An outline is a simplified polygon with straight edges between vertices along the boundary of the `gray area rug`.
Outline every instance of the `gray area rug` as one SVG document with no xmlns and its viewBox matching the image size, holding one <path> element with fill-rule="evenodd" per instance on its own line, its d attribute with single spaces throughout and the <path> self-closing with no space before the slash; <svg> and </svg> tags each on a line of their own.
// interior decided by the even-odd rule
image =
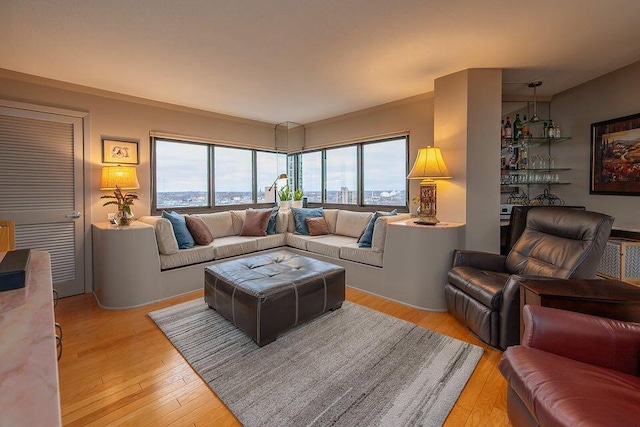
<svg viewBox="0 0 640 427">
<path fill-rule="evenodd" d="M 260 348 L 249 338 L 200 299 L 149 313 L 150 316 L 195 370 L 245 426 L 389 426 L 414 425 L 435 426 L 443 423 L 484 351 L 480 348 L 353 303 L 345 302 L 342 308 L 319 317 L 281 335 L 275 342 Z"/>
</svg>

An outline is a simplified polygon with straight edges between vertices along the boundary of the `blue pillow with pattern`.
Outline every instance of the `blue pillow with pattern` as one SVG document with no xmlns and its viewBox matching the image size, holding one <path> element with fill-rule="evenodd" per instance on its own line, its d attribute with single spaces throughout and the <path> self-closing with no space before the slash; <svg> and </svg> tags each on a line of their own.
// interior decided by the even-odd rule
<svg viewBox="0 0 640 427">
<path fill-rule="evenodd" d="M 368 248 L 372 248 L 372 239 L 376 220 L 382 216 L 393 216 L 397 215 L 397 210 L 395 209 L 389 212 L 376 211 L 372 217 L 370 221 L 362 235 L 358 241 L 358 246 L 362 248 L 364 247 Z"/>
</svg>

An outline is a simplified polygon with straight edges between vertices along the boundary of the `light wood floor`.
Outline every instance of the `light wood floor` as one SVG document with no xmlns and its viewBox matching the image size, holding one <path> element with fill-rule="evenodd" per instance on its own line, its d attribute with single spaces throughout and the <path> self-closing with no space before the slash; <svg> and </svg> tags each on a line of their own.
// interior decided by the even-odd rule
<svg viewBox="0 0 640 427">
<path fill-rule="evenodd" d="M 56 309 L 56 320 L 63 325 L 64 343 L 63 356 L 59 363 L 59 373 L 63 424 L 69 426 L 125 425 L 130 426 L 234 426 L 240 424 L 225 406 L 191 368 L 146 314 L 151 311 L 191 299 L 202 298 L 202 291 L 136 309 L 113 311 L 101 309 L 91 294 L 61 299 Z M 506 384 L 496 367 L 502 352 L 483 344 L 449 314 L 428 312 L 412 308 L 348 288 L 347 299 L 354 302 L 436 331 L 484 347 L 484 354 L 447 420 L 446 426 L 510 426 L 506 413 Z"/>
</svg>

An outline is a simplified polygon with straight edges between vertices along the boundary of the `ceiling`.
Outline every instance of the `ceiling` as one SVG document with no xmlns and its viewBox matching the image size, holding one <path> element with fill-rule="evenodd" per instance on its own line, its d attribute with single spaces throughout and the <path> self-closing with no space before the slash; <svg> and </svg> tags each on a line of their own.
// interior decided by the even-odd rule
<svg viewBox="0 0 640 427">
<path fill-rule="evenodd" d="M 436 78 L 468 68 L 504 68 L 504 82 L 525 82 L 541 77 L 544 81 L 538 95 L 550 96 L 640 59 L 640 0 L 540 0 L 524 2 L 501 0 L 323 0 L 82 0 L 0 0 L 0 68 L 163 102 L 272 123 L 288 121 L 307 123 L 431 91 Z M 504 94 L 531 94 L 525 84 L 504 86 Z"/>
</svg>

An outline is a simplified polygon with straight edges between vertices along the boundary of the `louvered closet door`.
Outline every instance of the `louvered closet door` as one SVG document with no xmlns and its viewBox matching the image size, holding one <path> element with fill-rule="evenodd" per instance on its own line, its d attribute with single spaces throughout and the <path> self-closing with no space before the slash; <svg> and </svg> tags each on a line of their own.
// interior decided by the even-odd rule
<svg viewBox="0 0 640 427">
<path fill-rule="evenodd" d="M 83 221 L 81 209 L 83 205 L 82 169 L 83 155 L 82 118 L 10 108 L 0 106 L 0 218 L 15 220 L 15 249 L 29 248 L 47 251 L 51 254 L 53 283 L 60 296 L 84 293 Z"/>
</svg>

